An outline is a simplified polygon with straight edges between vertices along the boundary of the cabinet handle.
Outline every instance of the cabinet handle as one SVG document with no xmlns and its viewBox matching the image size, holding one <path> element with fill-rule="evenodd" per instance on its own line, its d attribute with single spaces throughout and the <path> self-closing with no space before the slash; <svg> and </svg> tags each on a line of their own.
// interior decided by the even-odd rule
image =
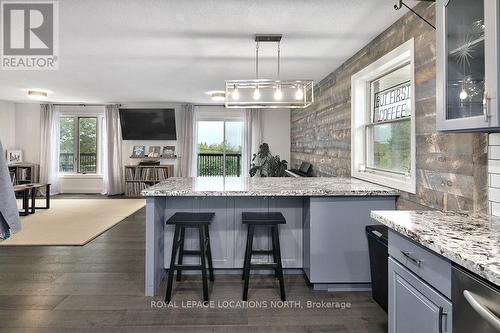
<svg viewBox="0 0 500 333">
<path fill-rule="evenodd" d="M 487 122 L 489 121 L 489 117 L 490 117 L 489 113 L 488 102 L 489 100 L 487 91 L 485 89 L 483 96 L 483 109 L 484 121 Z"/>
<path fill-rule="evenodd" d="M 447 314 L 448 313 L 444 312 L 444 308 L 441 306 L 439 307 L 438 320 L 438 333 L 443 333 L 443 317 L 447 315 Z"/>
<path fill-rule="evenodd" d="M 472 293 L 467 290 L 464 290 L 463 293 L 464 297 L 466 300 L 475 311 L 485 320 L 498 331 L 500 331 L 500 319 L 487 308 L 483 305 L 476 299 L 474 297 Z"/>
<path fill-rule="evenodd" d="M 412 256 L 410 252 L 405 251 L 401 250 L 401 253 L 408 259 L 412 262 L 419 267 L 420 267 L 422 260 L 419 259 Z"/>
</svg>

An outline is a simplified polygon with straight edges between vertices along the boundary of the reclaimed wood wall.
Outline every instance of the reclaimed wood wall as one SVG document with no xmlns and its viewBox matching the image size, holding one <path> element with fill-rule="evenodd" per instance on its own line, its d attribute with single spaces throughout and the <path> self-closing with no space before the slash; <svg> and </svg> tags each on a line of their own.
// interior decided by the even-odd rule
<svg viewBox="0 0 500 333">
<path fill-rule="evenodd" d="M 435 124 L 436 106 L 435 31 L 415 15 L 408 13 L 396 22 L 315 86 L 315 103 L 308 108 L 291 110 L 291 167 L 296 167 L 303 161 L 312 162 L 316 176 L 350 176 L 351 96 L 351 76 L 371 63 L 411 38 L 415 39 L 415 76 L 417 168 L 417 194 L 403 193 L 398 201 L 398 209 L 422 209 L 469 210 L 486 212 L 488 207 L 487 184 L 487 136 L 483 134 L 447 134 L 437 132 Z M 435 23 L 435 4 L 421 3 L 414 8 L 430 21 Z"/>
</svg>

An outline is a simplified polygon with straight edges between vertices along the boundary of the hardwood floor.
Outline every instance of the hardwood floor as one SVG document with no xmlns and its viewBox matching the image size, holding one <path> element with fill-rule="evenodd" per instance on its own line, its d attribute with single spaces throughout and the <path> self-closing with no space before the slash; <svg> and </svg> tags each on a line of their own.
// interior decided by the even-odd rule
<svg viewBox="0 0 500 333">
<path fill-rule="evenodd" d="M 227 333 L 231 332 L 246 333 L 285 333 L 338 333 L 387 332 L 387 317 L 383 310 L 371 300 L 370 294 L 365 292 L 347 293 L 333 293 L 314 291 L 307 285 L 301 276 L 286 276 L 287 300 L 300 301 L 301 307 L 283 308 L 272 307 L 270 302 L 279 300 L 277 282 L 269 276 L 256 276 L 252 278 L 249 293 L 249 301 L 267 301 L 267 308 L 240 308 L 224 309 L 221 302 L 241 300 L 242 282 L 239 276 L 216 275 L 216 282 L 211 288 L 211 298 L 215 308 L 181 308 L 189 301 L 201 300 L 201 285 L 197 276 L 189 276 L 181 282 L 174 283 L 173 299 L 180 308 L 172 309 L 151 307 L 151 301 L 161 305 L 163 294 L 151 299 L 143 296 L 144 271 L 144 231 L 145 209 L 139 211 L 83 247 L 0 247 L 0 332 L 19 333 L 73 332 L 150 333 L 162 332 Z M 307 301 L 322 302 L 349 302 L 352 307 L 344 309 L 308 309 Z"/>
</svg>

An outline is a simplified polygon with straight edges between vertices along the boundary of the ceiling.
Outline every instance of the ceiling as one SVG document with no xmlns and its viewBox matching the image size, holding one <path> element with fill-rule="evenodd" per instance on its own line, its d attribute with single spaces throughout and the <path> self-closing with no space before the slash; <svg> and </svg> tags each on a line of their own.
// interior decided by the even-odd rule
<svg viewBox="0 0 500 333">
<path fill-rule="evenodd" d="M 404 14 L 404 10 L 394 11 L 395 0 L 313 0 L 309 1 L 281 0 L 196 0 L 176 1 L 142 0 L 59 0 L 60 68 L 56 71 L 0 71 L 0 100 L 27 101 L 26 89 L 39 88 L 51 91 L 50 100 L 56 102 L 98 103 L 103 102 L 176 102 L 211 103 L 206 91 L 224 89 L 224 79 L 250 79 L 255 77 L 255 44 L 253 40 L 254 33 L 282 33 L 281 52 L 281 79 L 312 79 L 318 82 Z M 261 78 L 274 78 L 276 71 L 276 44 L 261 44 L 260 52 Z"/>
</svg>

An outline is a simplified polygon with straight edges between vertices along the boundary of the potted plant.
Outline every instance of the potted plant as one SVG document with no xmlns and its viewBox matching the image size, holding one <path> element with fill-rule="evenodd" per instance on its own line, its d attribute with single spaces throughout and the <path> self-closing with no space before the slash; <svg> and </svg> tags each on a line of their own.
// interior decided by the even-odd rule
<svg viewBox="0 0 500 333">
<path fill-rule="evenodd" d="M 262 143 L 259 147 L 257 154 L 253 154 L 253 156 L 249 173 L 251 177 L 257 176 L 264 177 L 285 177 L 288 162 L 285 160 L 281 160 L 280 156 L 278 155 L 273 156 L 270 151 L 268 143 Z"/>
</svg>

